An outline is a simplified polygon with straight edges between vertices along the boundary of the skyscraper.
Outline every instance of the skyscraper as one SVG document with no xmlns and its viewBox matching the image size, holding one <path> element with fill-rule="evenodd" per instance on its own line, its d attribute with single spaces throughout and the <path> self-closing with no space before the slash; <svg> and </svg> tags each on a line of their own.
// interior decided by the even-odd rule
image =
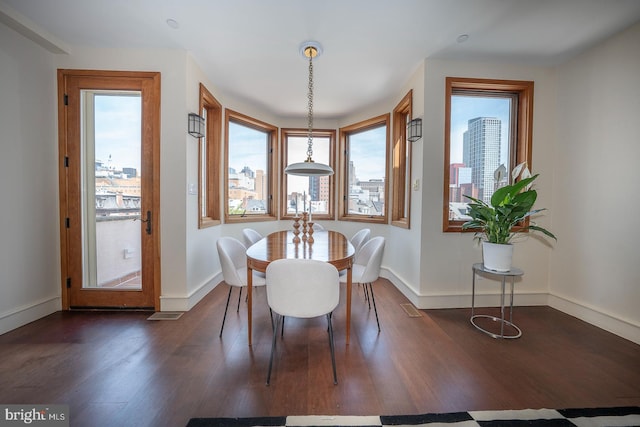
<svg viewBox="0 0 640 427">
<path fill-rule="evenodd" d="M 484 117 L 477 117 L 468 121 L 468 130 L 464 132 L 463 139 L 463 159 L 465 166 L 470 167 L 472 171 L 471 182 L 478 190 L 478 198 L 488 203 L 495 189 L 494 176 L 494 172 L 500 164 L 501 126 L 501 120 L 496 118 Z"/>
<path fill-rule="evenodd" d="M 310 196 L 310 200 L 314 203 L 314 213 L 319 213 L 324 214 L 328 213 L 329 205 L 329 176 L 311 176 L 309 179 L 309 187 L 308 192 Z"/>
</svg>

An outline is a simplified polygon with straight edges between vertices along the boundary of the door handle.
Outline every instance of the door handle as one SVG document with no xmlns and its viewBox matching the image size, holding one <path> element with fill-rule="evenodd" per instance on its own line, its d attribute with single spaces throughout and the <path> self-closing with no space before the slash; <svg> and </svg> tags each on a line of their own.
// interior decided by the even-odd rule
<svg viewBox="0 0 640 427">
<path fill-rule="evenodd" d="M 148 210 L 146 214 L 146 219 L 138 219 L 142 222 L 146 223 L 146 233 L 151 236 L 152 230 L 151 226 L 152 222 L 152 216 L 151 211 Z"/>
</svg>

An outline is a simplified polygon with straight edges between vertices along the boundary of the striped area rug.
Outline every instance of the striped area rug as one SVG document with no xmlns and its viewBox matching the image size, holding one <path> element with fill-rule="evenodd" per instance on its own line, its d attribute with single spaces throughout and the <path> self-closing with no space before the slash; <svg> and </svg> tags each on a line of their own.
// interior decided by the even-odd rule
<svg viewBox="0 0 640 427">
<path fill-rule="evenodd" d="M 618 427 L 640 426 L 640 407 L 615 407 L 611 408 L 556 409 L 534 409 L 491 411 L 477 411 L 446 413 L 430 413 L 415 415 L 383 416 L 326 416 L 320 415 L 246 418 L 192 418 L 186 427 L 312 427 L 321 426 L 384 427 L 388 426 L 435 427 L 502 427 L 539 426 Z"/>
</svg>

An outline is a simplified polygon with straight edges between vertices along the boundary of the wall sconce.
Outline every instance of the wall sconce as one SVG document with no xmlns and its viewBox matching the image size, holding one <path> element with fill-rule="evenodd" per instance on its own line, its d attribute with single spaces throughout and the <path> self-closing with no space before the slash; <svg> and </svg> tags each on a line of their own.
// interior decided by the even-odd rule
<svg viewBox="0 0 640 427">
<path fill-rule="evenodd" d="M 204 136 L 205 128 L 205 122 L 204 118 L 194 113 L 188 113 L 188 133 L 196 138 L 200 138 Z"/>
<path fill-rule="evenodd" d="M 411 120 L 407 125 L 407 141 L 414 142 L 422 138 L 422 119 L 417 118 Z"/>
</svg>

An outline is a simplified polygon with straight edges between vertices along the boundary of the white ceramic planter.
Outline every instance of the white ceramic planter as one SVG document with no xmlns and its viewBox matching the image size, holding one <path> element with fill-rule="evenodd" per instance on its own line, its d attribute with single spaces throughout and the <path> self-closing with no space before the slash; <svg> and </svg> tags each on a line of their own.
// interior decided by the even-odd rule
<svg viewBox="0 0 640 427">
<path fill-rule="evenodd" d="M 485 268 L 497 271 L 503 272 L 510 271 L 512 264 L 513 248 L 513 244 L 497 244 L 484 241 L 482 242 L 483 254 L 483 262 Z"/>
</svg>

